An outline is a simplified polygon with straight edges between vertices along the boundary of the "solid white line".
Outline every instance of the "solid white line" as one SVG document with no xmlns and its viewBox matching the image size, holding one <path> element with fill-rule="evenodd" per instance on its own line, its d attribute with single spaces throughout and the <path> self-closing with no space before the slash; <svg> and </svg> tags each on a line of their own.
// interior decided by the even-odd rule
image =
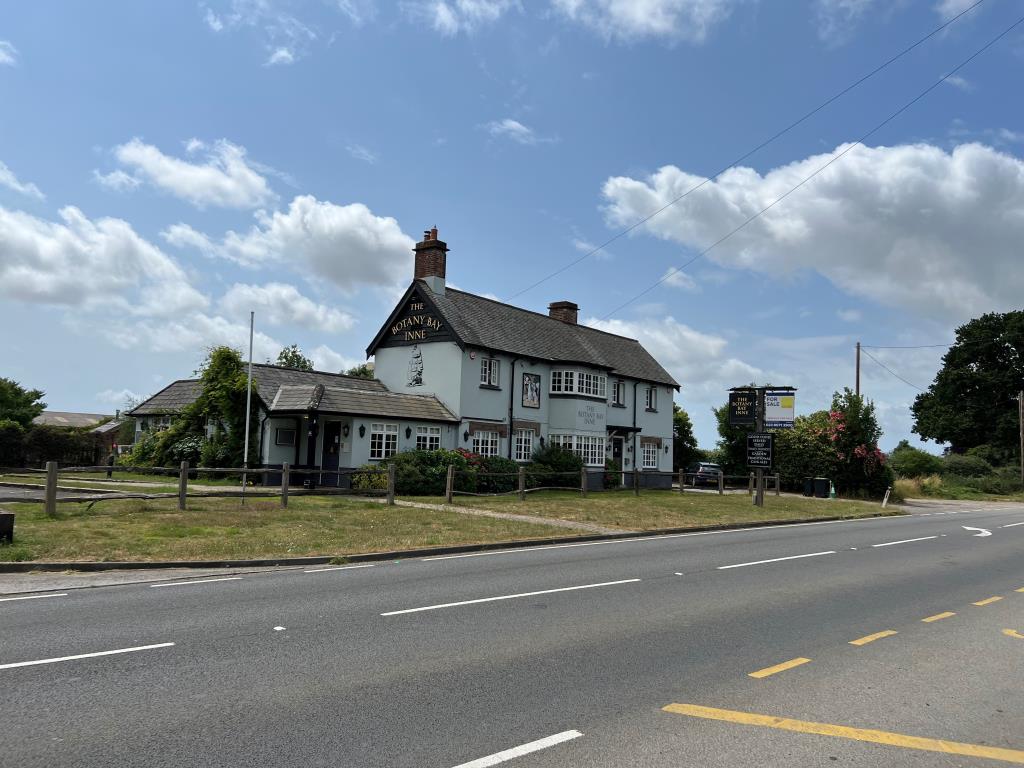
<svg viewBox="0 0 1024 768">
<path fill-rule="evenodd" d="M 59 597 L 67 596 L 68 593 L 56 593 L 52 594 L 33 595 L 14 597 L 0 598 L 0 602 L 8 601 L 37 599 Z"/>
<path fill-rule="evenodd" d="M 933 536 L 929 536 L 904 540 L 876 544 L 870 545 L 875 548 L 883 547 L 926 540 L 939 538 L 934 534 Z"/>
<path fill-rule="evenodd" d="M 173 642 L 164 643 L 99 652 L 81 654 L 69 656 L 30 661 L 4 664 L 0 665 L 0 670 L 61 662 L 80 659 L 127 653 L 154 649 L 174 646 Z"/>
<path fill-rule="evenodd" d="M 777 562 L 825 555 L 836 554 L 836 551 L 823 551 L 825 552 L 812 553 L 750 562 L 722 566 L 718 566 L 717 569 L 720 570 L 736 568 Z"/>
<path fill-rule="evenodd" d="M 350 569 L 374 567 L 377 564 L 359 564 L 353 565 L 331 567 L 306 570 L 302 571 L 305 573 L 315 573 Z"/>
<path fill-rule="evenodd" d="M 581 737 L 582 733 L 575 730 L 570 730 L 525 744 L 475 760 L 455 766 L 455 768 L 486 768 L 535 752 Z"/>
<path fill-rule="evenodd" d="M 640 582 L 640 578 L 583 585 L 521 593 L 440 604 L 416 608 L 399 610 L 379 614 L 384 617 L 467 605 L 507 600 L 538 595 L 572 591 Z"/>
<path fill-rule="evenodd" d="M 1024 525 L 1024 522 L 1018 522 L 1016 523 L 1008 524 L 1001 526 L 1001 527 L 1005 528 L 1018 526 L 1023 525 Z"/>
<path fill-rule="evenodd" d="M 150 587 L 153 588 L 190 585 L 233 580 L 240 580 L 243 578 L 238 576 L 231 577 L 203 579 L 199 579 L 190 581 L 151 584 Z"/>
<path fill-rule="evenodd" d="M 598 541 L 550 545 L 439 556 L 424 557 L 422 561 L 430 561 L 531 552 L 542 550 L 622 544 L 684 537 L 703 536 L 769 530 L 785 529 L 795 527 L 813 526 L 846 523 L 857 523 L 875 520 L 892 520 L 903 519 L 899 516 L 878 516 L 843 520 L 832 520 L 746 528 L 657 535 Z"/>
</svg>

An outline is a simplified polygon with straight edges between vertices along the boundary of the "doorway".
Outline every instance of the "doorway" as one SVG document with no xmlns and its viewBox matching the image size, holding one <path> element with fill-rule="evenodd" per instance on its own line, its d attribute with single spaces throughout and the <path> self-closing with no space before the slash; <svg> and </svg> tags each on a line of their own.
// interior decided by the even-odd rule
<svg viewBox="0 0 1024 768">
<path fill-rule="evenodd" d="M 617 462 L 621 472 L 618 483 L 620 487 L 625 487 L 625 470 L 623 462 L 624 446 L 624 439 L 621 437 L 612 437 L 612 459 Z"/>
<path fill-rule="evenodd" d="M 326 423 L 323 435 L 323 446 L 321 468 L 325 471 L 336 472 L 339 467 L 341 444 L 341 423 L 336 421 Z M 339 486 L 339 475 L 321 475 L 320 485 Z"/>
</svg>

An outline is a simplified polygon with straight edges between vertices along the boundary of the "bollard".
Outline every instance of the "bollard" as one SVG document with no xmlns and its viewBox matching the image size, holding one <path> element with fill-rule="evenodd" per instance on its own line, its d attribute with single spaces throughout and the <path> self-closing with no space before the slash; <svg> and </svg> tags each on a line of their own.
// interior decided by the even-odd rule
<svg viewBox="0 0 1024 768">
<path fill-rule="evenodd" d="M 582 467 L 580 473 L 580 489 L 582 498 L 587 496 L 587 472 L 586 467 Z"/>
<path fill-rule="evenodd" d="M 45 510 L 46 515 L 50 517 L 55 517 L 57 513 L 56 503 L 57 501 L 57 462 L 49 461 L 46 464 Z"/>
<path fill-rule="evenodd" d="M 633 488 L 635 497 L 640 495 L 639 472 L 634 467 L 633 474 Z"/>
<path fill-rule="evenodd" d="M 186 510 L 187 486 L 189 465 L 189 461 L 181 461 L 179 473 L 178 494 L 178 508 L 180 512 Z"/>
<path fill-rule="evenodd" d="M 281 495 L 281 508 L 287 508 L 288 504 L 288 499 L 290 479 L 290 462 L 284 462 L 282 468 Z"/>
<path fill-rule="evenodd" d="M 447 504 L 451 504 L 453 502 L 454 482 L 454 465 L 449 464 L 447 472 L 446 487 L 445 495 Z"/>
<path fill-rule="evenodd" d="M 396 465 L 390 462 L 387 466 L 387 504 L 390 506 L 394 506 L 395 502 L 395 491 Z"/>
<path fill-rule="evenodd" d="M 685 473 L 683 469 L 679 469 L 679 487 L 680 493 L 685 493 Z"/>
<path fill-rule="evenodd" d="M 520 502 L 525 500 L 525 486 L 526 474 L 525 467 L 521 465 L 518 469 L 518 494 Z"/>
</svg>

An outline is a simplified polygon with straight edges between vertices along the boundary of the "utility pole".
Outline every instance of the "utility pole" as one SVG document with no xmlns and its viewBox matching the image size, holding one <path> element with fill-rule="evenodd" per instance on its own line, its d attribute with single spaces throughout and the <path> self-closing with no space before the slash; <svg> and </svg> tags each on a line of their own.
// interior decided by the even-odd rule
<svg viewBox="0 0 1024 768">
<path fill-rule="evenodd" d="M 860 383 L 861 375 L 860 377 L 861 367 L 861 342 L 856 342 L 855 387 L 855 394 L 859 396 L 861 391 Z"/>
<path fill-rule="evenodd" d="M 766 407 L 766 390 L 763 386 L 757 389 L 756 422 L 755 429 L 757 433 L 764 433 L 764 427 Z M 764 508 L 764 469 L 757 466 L 756 470 L 754 502 L 756 506 Z"/>
<path fill-rule="evenodd" d="M 245 426 L 242 483 L 241 490 L 241 504 L 245 505 L 245 494 L 247 479 L 247 475 L 246 471 L 249 467 L 249 437 L 250 427 L 251 405 L 253 341 L 254 323 L 254 311 L 250 311 L 250 318 L 249 353 L 247 380 L 247 392 L 246 403 Z"/>
</svg>

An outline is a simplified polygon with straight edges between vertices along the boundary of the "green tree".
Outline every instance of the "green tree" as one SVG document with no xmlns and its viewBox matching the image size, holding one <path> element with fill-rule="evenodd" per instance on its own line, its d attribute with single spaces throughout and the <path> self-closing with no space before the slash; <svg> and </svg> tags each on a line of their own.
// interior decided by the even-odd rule
<svg viewBox="0 0 1024 768">
<path fill-rule="evenodd" d="M 747 470 L 746 461 L 746 439 L 748 434 L 755 431 L 754 426 L 733 426 L 729 424 L 729 409 L 728 403 L 711 410 L 716 417 L 719 436 L 716 453 L 718 461 L 726 475 L 746 474 Z"/>
<path fill-rule="evenodd" d="M 278 356 L 276 366 L 305 371 L 310 371 L 314 370 L 313 363 L 309 358 L 305 357 L 297 344 L 293 344 L 281 350 Z"/>
<path fill-rule="evenodd" d="M 835 477 L 836 455 L 830 437 L 829 428 L 830 424 L 828 411 L 818 411 L 807 415 L 796 416 L 793 429 L 781 429 L 774 432 L 774 453 L 775 471 L 779 473 L 781 481 L 789 488 L 801 488 L 805 477 Z"/>
<path fill-rule="evenodd" d="M 836 462 L 833 478 L 837 491 L 859 495 L 880 495 L 892 481 L 892 470 L 885 465 L 885 457 L 878 447 L 882 431 L 878 423 L 873 403 L 845 388 L 843 392 L 834 394 L 831 408 L 828 414 L 827 434 L 835 452 Z"/>
<path fill-rule="evenodd" d="M 956 341 L 943 357 L 943 364 L 927 391 L 917 396 L 912 407 L 914 419 L 913 431 L 923 438 L 948 443 L 954 453 L 962 453 L 977 446 L 988 445 L 1004 451 L 1008 457 L 1017 456 L 1019 452 L 1016 396 L 1024 384 L 1024 310 L 1005 313 L 990 313 L 970 321 L 956 330 Z"/>
<path fill-rule="evenodd" d="M 673 465 L 674 471 L 679 471 L 701 458 L 701 454 L 694 435 L 692 422 L 687 412 L 677 404 L 673 402 Z"/>
<path fill-rule="evenodd" d="M 0 467 L 21 467 L 24 461 L 24 445 L 25 431 L 21 424 L 15 421 L 7 419 L 0 419 Z"/>
<path fill-rule="evenodd" d="M 0 377 L 0 420 L 8 420 L 16 422 L 26 429 L 30 427 L 34 418 L 42 413 L 47 405 L 40 399 L 45 395 L 42 391 L 33 389 L 29 390 L 24 388 L 16 382 L 10 379 Z"/>
<path fill-rule="evenodd" d="M 897 476 L 907 478 L 914 478 L 940 474 L 944 467 L 943 460 L 939 457 L 917 448 L 911 446 L 907 440 L 902 440 L 889 455 L 889 462 L 893 471 Z"/>
<path fill-rule="evenodd" d="M 367 379 L 374 379 L 374 370 L 371 364 L 367 363 L 363 363 L 353 367 L 344 372 L 345 375 L 358 378 Z"/>
</svg>

